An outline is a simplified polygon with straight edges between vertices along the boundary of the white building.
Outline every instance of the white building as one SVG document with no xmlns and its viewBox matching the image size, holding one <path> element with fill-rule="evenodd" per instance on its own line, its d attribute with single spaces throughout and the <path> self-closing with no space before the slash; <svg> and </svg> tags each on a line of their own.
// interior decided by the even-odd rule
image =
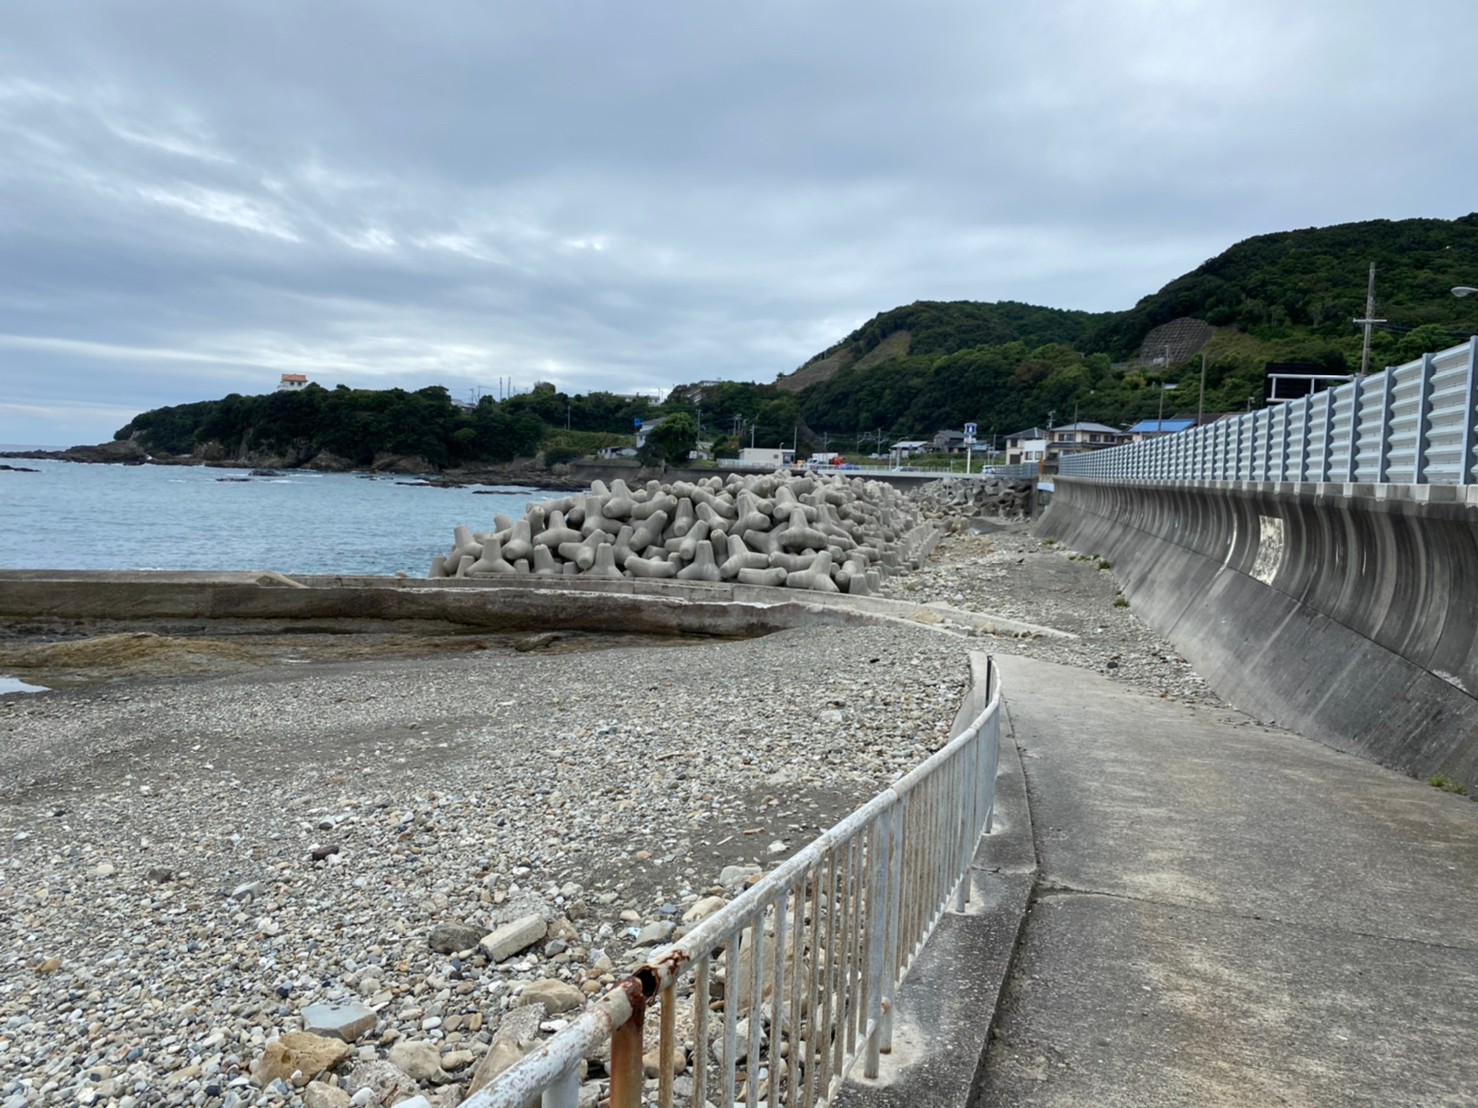
<svg viewBox="0 0 1478 1108">
<path fill-rule="evenodd" d="M 750 466 L 761 466 L 788 467 L 794 463 L 795 453 L 791 448 L 742 448 L 740 452 L 740 464 Z"/>
<path fill-rule="evenodd" d="M 277 386 L 277 391 L 300 391 L 306 387 L 309 382 L 307 376 L 302 374 L 283 373 Z"/>
</svg>

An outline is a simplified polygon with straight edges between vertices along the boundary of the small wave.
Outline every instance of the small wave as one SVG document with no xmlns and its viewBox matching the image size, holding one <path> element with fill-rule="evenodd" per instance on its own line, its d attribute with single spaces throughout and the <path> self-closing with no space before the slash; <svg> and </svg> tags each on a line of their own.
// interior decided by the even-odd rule
<svg viewBox="0 0 1478 1108">
<path fill-rule="evenodd" d="M 38 693 L 50 690 L 42 686 L 29 684 L 16 678 L 0 675 L 0 695 L 19 693 Z"/>
</svg>

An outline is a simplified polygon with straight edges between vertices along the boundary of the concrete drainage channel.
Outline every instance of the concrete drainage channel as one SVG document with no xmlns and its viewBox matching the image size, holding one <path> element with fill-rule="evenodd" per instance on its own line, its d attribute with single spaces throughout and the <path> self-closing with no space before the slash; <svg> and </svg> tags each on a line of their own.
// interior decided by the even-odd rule
<svg viewBox="0 0 1478 1108">
<path fill-rule="evenodd" d="M 819 929 L 801 953 L 776 959 L 770 986 L 761 971 L 751 971 L 758 998 L 771 986 L 794 992 L 787 1013 L 807 1013 L 805 996 L 835 998 L 826 1011 L 829 1047 L 797 1077 L 793 1055 L 782 1104 L 810 1103 L 832 1091 L 830 1103 L 857 1105 L 963 1104 L 968 1096 L 1037 872 L 1020 762 L 1010 738 L 1000 748 L 993 826 L 977 843 L 967 828 L 984 826 L 989 804 L 959 821 L 960 801 L 920 786 L 914 814 L 903 815 L 895 789 L 874 823 L 859 824 L 860 835 L 812 844 L 767 901 L 740 918 L 729 935 L 728 978 L 742 980 L 749 947 L 783 951 L 787 917 L 793 941 L 802 920 Z M 308 622 L 346 629 L 406 623 L 499 631 L 576 630 L 746 636 L 817 623 L 902 622 L 958 636 L 1064 636 L 1062 632 L 983 614 L 871 597 L 796 592 L 759 586 L 677 584 L 660 581 L 425 581 L 395 578 L 286 578 L 275 574 L 0 572 L 0 621 L 114 621 L 143 626 L 162 621 L 232 621 L 286 628 Z M 882 885 L 870 858 L 896 858 L 899 879 L 905 870 L 925 874 L 938 908 L 894 918 L 886 931 L 868 927 L 864 908 Z M 807 948 L 851 952 L 835 966 L 837 975 L 885 956 L 908 971 L 895 999 L 876 985 L 869 996 L 860 968 L 851 994 L 835 979 L 830 990 L 802 983 Z M 726 1015 L 722 1041 L 730 1045 L 710 1067 L 710 1090 L 732 1089 L 743 1036 L 758 1058 L 761 1020 L 743 1021 L 737 1005 Z M 952 735 L 980 729 L 987 701 L 994 706 L 987 733 L 1001 727 L 999 700 L 991 700 L 983 655 L 977 655 L 977 679 Z M 937 776 L 962 796 L 981 757 L 978 750 Z M 870 1065 L 847 1067 L 891 1036 L 891 1052 L 875 1054 L 876 1077 L 863 1076 Z M 963 874 L 968 907 L 947 911 L 955 898 L 953 874 Z M 566 1079 L 550 1104 L 577 1104 L 578 1092 Z M 627 1088 L 641 1092 L 640 1049 Z M 675 1003 L 660 1005 L 663 1030 L 669 1034 Z M 903 828 L 937 849 L 902 844 Z M 843 906 L 838 913 L 807 911 L 808 902 Z M 659 1103 L 674 1103 L 670 1081 L 659 1091 Z M 919 895 L 912 890 L 893 902 L 912 905 Z M 833 968 L 822 958 L 823 987 Z M 841 942 L 850 927 L 854 944 Z"/>
</svg>

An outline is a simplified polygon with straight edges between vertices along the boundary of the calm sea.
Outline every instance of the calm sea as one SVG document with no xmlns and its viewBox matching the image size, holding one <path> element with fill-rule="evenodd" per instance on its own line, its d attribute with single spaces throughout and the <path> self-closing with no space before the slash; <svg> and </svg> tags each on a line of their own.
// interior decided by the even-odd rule
<svg viewBox="0 0 1478 1108">
<path fill-rule="evenodd" d="M 472 488 L 446 489 L 399 484 L 414 478 L 286 471 L 280 476 L 221 481 L 247 477 L 249 471 L 196 467 L 102 465 L 0 458 L 0 464 L 36 469 L 35 473 L 0 471 L 0 568 L 273 570 L 286 573 L 426 574 L 433 555 L 450 550 L 454 525 L 465 522 L 475 530 L 490 529 L 495 513 L 520 516 L 529 502 L 562 495 L 506 486 L 477 495 Z"/>
</svg>

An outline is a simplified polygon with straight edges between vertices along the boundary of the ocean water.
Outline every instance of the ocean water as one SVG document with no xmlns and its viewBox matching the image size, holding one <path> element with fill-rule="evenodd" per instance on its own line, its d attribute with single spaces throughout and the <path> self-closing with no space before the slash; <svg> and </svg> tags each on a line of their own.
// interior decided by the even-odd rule
<svg viewBox="0 0 1478 1108">
<path fill-rule="evenodd" d="M 433 556 L 451 549 L 454 526 L 463 522 L 477 530 L 490 529 L 496 512 L 519 517 L 528 503 L 562 495 L 501 485 L 479 495 L 471 488 L 446 489 L 399 484 L 415 478 L 284 471 L 281 477 L 255 477 L 243 482 L 218 479 L 248 477 L 248 470 L 195 467 L 99 465 L 11 458 L 0 464 L 33 468 L 35 473 L 0 471 L 0 568 L 229 570 L 425 576 Z"/>
</svg>

